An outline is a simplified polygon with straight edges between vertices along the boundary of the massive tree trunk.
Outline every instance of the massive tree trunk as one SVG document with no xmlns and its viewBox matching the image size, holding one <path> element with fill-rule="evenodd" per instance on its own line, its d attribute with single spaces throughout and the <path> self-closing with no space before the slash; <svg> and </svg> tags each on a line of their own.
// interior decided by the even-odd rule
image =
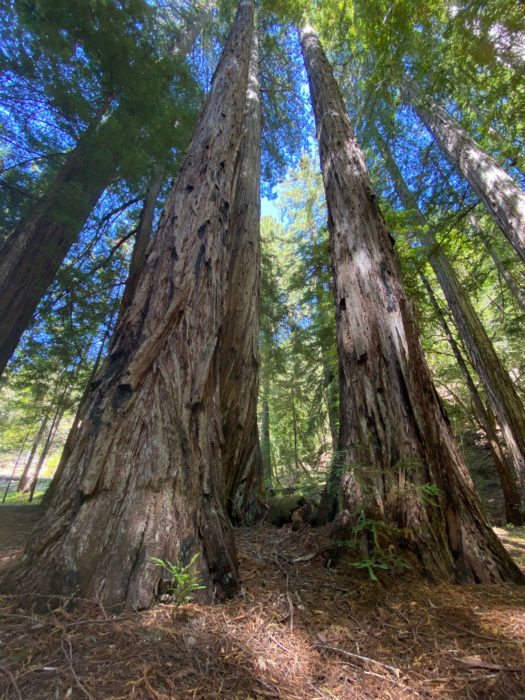
<svg viewBox="0 0 525 700">
<path fill-rule="evenodd" d="M 483 386 L 491 407 L 501 427 L 513 466 L 520 483 L 521 489 L 525 494 L 525 414 L 522 403 L 511 379 L 495 351 L 494 347 L 447 257 L 444 253 L 419 207 L 417 200 L 409 189 L 386 144 L 376 129 L 374 138 L 385 159 L 385 164 L 400 200 L 406 210 L 412 212 L 416 232 L 420 240 L 428 248 L 428 260 L 442 289 L 456 324 Z"/>
<path fill-rule="evenodd" d="M 231 216 L 228 251 L 230 256 L 227 285 L 228 295 L 226 311 L 218 346 L 221 406 L 224 436 L 222 455 L 228 511 L 232 522 L 250 524 L 257 518 L 262 492 L 262 466 L 257 423 L 257 401 L 259 378 L 259 350 L 258 346 L 260 303 L 260 269 L 261 265 L 260 208 L 261 113 L 259 91 L 259 60 L 258 37 L 254 34 L 242 139 L 239 154 L 238 178 Z"/>
<path fill-rule="evenodd" d="M 420 277 L 427 291 L 430 301 L 451 348 L 468 388 L 475 414 L 485 434 L 491 450 L 494 462 L 500 481 L 504 499 L 506 522 L 519 526 L 523 524 L 525 512 L 522 508 L 520 493 L 516 480 L 506 460 L 499 442 L 494 418 L 489 409 L 487 409 L 474 382 L 458 345 L 452 333 L 426 276 L 421 273 Z"/>
<path fill-rule="evenodd" d="M 57 176 L 36 206 L 16 227 L 0 247 L 0 374 L 2 374 L 47 289 L 54 279 L 68 252 L 77 239 L 89 216 L 103 192 L 116 177 L 118 165 L 118 153 L 111 151 L 111 135 L 117 126 L 124 108 L 119 107 L 103 121 L 110 99 L 71 151 Z M 175 53 L 185 53 L 191 49 L 193 43 L 210 11 L 207 4 L 197 16 L 193 18 L 171 49 Z M 136 144 L 141 134 L 133 134 L 125 146 L 131 150 Z"/>
<path fill-rule="evenodd" d="M 379 519 L 406 532 L 428 573 L 437 579 L 465 581 L 522 581 L 523 577 L 488 524 L 434 388 L 419 340 L 414 309 L 403 293 L 400 268 L 390 236 L 375 197 L 365 163 L 340 92 L 319 41 L 308 25 L 300 35 L 314 111 L 326 199 L 335 283 L 336 317 L 340 368 L 341 416 L 339 448 L 344 458 L 342 486 L 343 505 L 349 522 L 364 512 L 369 519 Z M 430 485 L 435 494 L 431 499 L 424 494 Z"/>
<path fill-rule="evenodd" d="M 441 107 L 428 99 L 423 98 L 412 80 L 406 79 L 403 89 L 404 93 L 427 128 L 433 136 L 447 158 L 467 180 L 496 222 L 519 256 L 525 261 L 525 193 L 519 186 L 497 163 L 492 157 L 485 153 L 455 120 Z"/>
<path fill-rule="evenodd" d="M 227 517 L 221 451 L 222 429 L 216 348 L 224 316 L 228 253 L 227 249 L 246 94 L 254 12 L 253 0 L 242 0 L 176 184 L 169 195 L 131 304 L 120 320 L 108 356 L 92 386 L 91 399 L 60 480 L 39 529 L 39 537 L 29 545 L 17 575 L 11 576 L 8 585 L 36 588 L 44 594 L 79 590 L 80 595 L 135 608 L 152 605 L 164 573 L 149 560 L 153 556 L 185 565 L 198 552 L 197 567 L 210 595 L 216 587 L 228 594 L 236 590 L 238 577 L 234 543 Z"/>
</svg>

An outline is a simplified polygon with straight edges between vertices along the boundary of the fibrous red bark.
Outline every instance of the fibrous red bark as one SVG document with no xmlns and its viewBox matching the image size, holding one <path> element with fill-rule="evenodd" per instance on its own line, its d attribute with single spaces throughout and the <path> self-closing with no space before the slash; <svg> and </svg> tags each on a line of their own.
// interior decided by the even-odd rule
<svg viewBox="0 0 525 700">
<path fill-rule="evenodd" d="M 333 73 L 312 27 L 303 27 L 300 36 L 314 110 L 325 191 L 335 283 L 336 317 L 341 391 L 339 449 L 342 461 L 342 502 L 349 522 L 364 513 L 369 520 L 381 521 L 406 533 L 428 573 L 436 579 L 479 581 L 524 580 L 488 524 L 434 388 L 420 344 L 414 309 L 403 293 L 400 268 L 390 236 L 375 197 L 364 160 Z"/>
<path fill-rule="evenodd" d="M 89 406 L 76 433 L 69 457 L 39 528 L 39 536 L 29 545 L 18 573 L 10 578 L 10 586 L 37 585 L 41 593 L 79 592 L 84 596 L 139 609 L 154 602 L 163 572 L 150 561 L 151 556 L 185 565 L 197 552 L 199 572 L 210 594 L 216 588 L 232 594 L 238 581 L 234 542 L 226 513 L 221 446 L 222 440 L 217 349 L 219 334 L 225 311 L 227 248 L 246 95 L 254 10 L 252 0 L 242 0 L 178 178 L 169 196 L 132 301 L 118 323 L 109 354 L 93 385 Z"/>
<path fill-rule="evenodd" d="M 501 427 L 516 476 L 519 481 L 522 492 L 525 492 L 525 412 L 513 382 L 498 356 L 490 339 L 458 277 L 450 261 L 439 244 L 431 226 L 428 225 L 415 197 L 409 189 L 384 140 L 376 129 L 374 138 L 385 160 L 385 164 L 400 200 L 407 211 L 411 212 L 416 234 L 428 251 L 428 260 L 442 289 L 455 322 L 468 351 L 473 364 L 484 388 L 489 404 Z"/>
<path fill-rule="evenodd" d="M 222 454 L 228 511 L 232 522 L 251 524 L 257 517 L 262 491 L 262 466 L 257 421 L 257 401 L 259 378 L 259 350 L 258 345 L 260 302 L 260 268 L 261 264 L 260 209 L 261 114 L 259 88 L 259 58 L 258 37 L 254 32 L 243 132 L 238 161 L 238 175 L 229 233 L 229 262 L 227 306 L 218 347 L 221 405 L 224 437 Z"/>
</svg>

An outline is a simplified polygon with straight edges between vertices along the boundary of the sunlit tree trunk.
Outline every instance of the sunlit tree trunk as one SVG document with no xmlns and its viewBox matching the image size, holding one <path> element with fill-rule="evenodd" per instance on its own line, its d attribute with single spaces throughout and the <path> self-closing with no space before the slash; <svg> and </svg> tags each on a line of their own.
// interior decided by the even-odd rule
<svg viewBox="0 0 525 700">
<path fill-rule="evenodd" d="M 432 135 L 447 158 L 467 180 L 520 257 L 525 261 L 525 193 L 519 186 L 497 163 L 494 159 L 483 151 L 469 134 L 441 106 L 422 96 L 413 81 L 407 78 L 403 87 L 404 93 L 411 103 L 418 115 Z"/>
<path fill-rule="evenodd" d="M 259 354 L 258 341 L 259 331 L 261 246 L 260 231 L 260 194 L 261 116 L 259 90 L 259 59 L 258 36 L 254 34 L 242 139 L 240 148 L 237 184 L 231 217 L 228 246 L 230 257 L 227 285 L 228 295 L 225 318 L 222 327 L 218 347 L 221 404 L 224 437 L 222 455 L 228 511 L 232 522 L 252 523 L 257 517 L 262 494 L 262 466 L 257 423 L 257 401 L 259 378 Z"/>
<path fill-rule="evenodd" d="M 156 598 L 163 572 L 150 561 L 151 557 L 187 564 L 195 553 L 200 555 L 196 565 L 210 596 L 217 589 L 229 595 L 237 589 L 238 577 L 234 542 L 227 516 L 221 449 L 222 435 L 217 346 L 224 315 L 229 233 L 246 96 L 254 11 L 252 0 L 242 0 L 178 178 L 169 195 L 131 304 L 120 320 L 107 357 L 94 383 L 89 406 L 77 434 L 68 460 L 35 539 L 29 546 L 20 567 L 3 587 L 37 586 L 41 594 L 79 590 L 82 596 L 135 608 L 150 606 Z"/>
<path fill-rule="evenodd" d="M 40 474 L 48 454 L 51 448 L 59 426 L 62 420 L 64 412 L 64 407 L 63 400 L 66 396 L 64 395 L 57 406 L 45 443 L 34 473 L 31 478 L 25 489 L 29 491 L 29 502 L 32 502 L 34 494 Z"/>
<path fill-rule="evenodd" d="M 525 411 L 511 379 L 498 356 L 452 265 L 440 246 L 418 205 L 416 198 L 409 189 L 386 144 L 376 129 L 374 139 L 385 158 L 385 164 L 401 202 L 407 211 L 411 212 L 415 226 L 415 232 L 427 249 L 429 262 L 442 289 L 456 324 L 480 379 L 491 407 L 501 427 L 513 466 L 523 492 L 525 493 Z"/>
<path fill-rule="evenodd" d="M 435 578 L 463 581 L 522 581 L 522 575 L 489 527 L 430 377 L 419 340 L 415 312 L 402 290 L 400 269 L 391 238 L 376 201 L 362 153 L 357 142 L 341 94 L 321 46 L 311 27 L 305 26 L 300 35 L 315 116 L 326 199 L 334 274 L 341 399 L 339 447 L 344 460 L 342 483 L 343 520 L 356 523 L 363 511 L 369 519 L 380 519 L 406 532 L 428 573 Z M 437 490 L 431 499 L 424 496 L 429 485 Z"/>
<path fill-rule="evenodd" d="M 39 445 L 44 435 L 50 417 L 47 414 L 43 419 L 37 434 L 33 442 L 30 454 L 27 460 L 17 486 L 17 492 L 20 492 L 24 490 L 28 481 L 29 474 L 33 460 Z"/>
<path fill-rule="evenodd" d="M 421 278 L 429 296 L 430 301 L 451 348 L 468 388 L 475 413 L 488 441 L 500 481 L 504 499 L 506 522 L 516 525 L 523 525 L 525 512 L 522 508 L 520 492 L 515 478 L 506 460 L 499 442 L 494 419 L 489 410 L 485 405 L 469 371 L 460 349 L 449 327 L 446 319 L 441 309 L 428 280 L 424 274 L 420 274 Z"/>
</svg>

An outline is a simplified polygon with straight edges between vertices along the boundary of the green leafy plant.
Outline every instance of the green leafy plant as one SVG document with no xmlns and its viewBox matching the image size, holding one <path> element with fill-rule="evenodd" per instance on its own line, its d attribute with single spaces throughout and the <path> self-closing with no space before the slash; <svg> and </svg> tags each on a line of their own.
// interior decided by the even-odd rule
<svg viewBox="0 0 525 700">
<path fill-rule="evenodd" d="M 180 564 L 167 561 L 155 557 L 151 557 L 151 562 L 167 571 L 171 576 L 171 585 L 167 591 L 172 597 L 175 609 L 184 603 L 190 600 L 192 593 L 197 590 L 205 588 L 199 576 L 192 569 L 194 563 L 199 555 L 197 552 L 192 558 L 188 564 L 184 566 Z"/>
<path fill-rule="evenodd" d="M 378 579 L 374 572 L 374 568 L 378 568 L 386 570 L 389 568 L 387 562 L 378 561 L 373 558 L 368 558 L 356 562 L 352 562 L 351 565 L 357 568 L 367 569 L 370 579 L 376 582 Z"/>
<path fill-rule="evenodd" d="M 440 489 L 435 485 L 428 482 L 420 486 L 413 485 L 419 497 L 423 502 L 432 505 L 436 505 L 435 499 L 439 497 L 440 493 Z"/>
<path fill-rule="evenodd" d="M 350 540 L 338 541 L 338 546 L 353 548 L 359 545 L 360 536 L 365 534 L 371 545 L 373 550 L 367 557 L 355 562 L 351 562 L 350 565 L 356 568 L 367 570 L 371 580 L 376 581 L 378 580 L 374 570 L 379 569 L 387 570 L 393 566 L 400 566 L 407 569 L 411 568 L 408 563 L 386 551 L 381 547 L 380 540 L 380 533 L 382 532 L 388 535 L 392 534 L 392 529 L 383 521 L 369 518 L 363 510 L 360 515 L 359 519 L 353 530 L 354 537 Z"/>
</svg>

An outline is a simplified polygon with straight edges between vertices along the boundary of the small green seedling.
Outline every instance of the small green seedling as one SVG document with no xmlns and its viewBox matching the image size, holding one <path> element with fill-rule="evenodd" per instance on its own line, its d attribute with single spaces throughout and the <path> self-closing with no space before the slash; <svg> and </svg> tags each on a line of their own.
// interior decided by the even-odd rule
<svg viewBox="0 0 525 700">
<path fill-rule="evenodd" d="M 205 588 L 199 576 L 192 570 L 192 566 L 199 555 L 197 552 L 187 565 L 183 566 L 179 564 L 163 560 L 152 556 L 151 560 L 158 566 L 166 570 L 171 576 L 171 585 L 167 592 L 172 595 L 174 607 L 177 608 L 184 603 L 189 601 L 193 592 L 197 590 Z"/>
</svg>

